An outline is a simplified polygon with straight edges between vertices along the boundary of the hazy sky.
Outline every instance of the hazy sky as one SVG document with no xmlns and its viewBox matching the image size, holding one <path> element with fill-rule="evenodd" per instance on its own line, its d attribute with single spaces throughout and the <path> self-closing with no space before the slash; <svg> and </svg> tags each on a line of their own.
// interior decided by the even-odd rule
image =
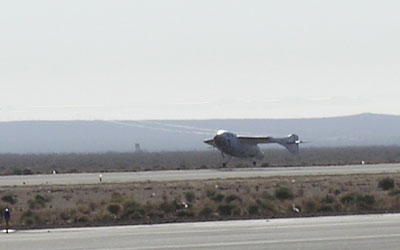
<svg viewBox="0 0 400 250">
<path fill-rule="evenodd" d="M 400 114 L 400 1 L 332 1 L 253 1 L 211 0 L 191 1 L 187 0 L 133 1 L 70 0 L 66 1 L 13 1 L 0 1 L 0 120 L 65 119 L 177 119 L 323 117 L 368 112 Z"/>
</svg>

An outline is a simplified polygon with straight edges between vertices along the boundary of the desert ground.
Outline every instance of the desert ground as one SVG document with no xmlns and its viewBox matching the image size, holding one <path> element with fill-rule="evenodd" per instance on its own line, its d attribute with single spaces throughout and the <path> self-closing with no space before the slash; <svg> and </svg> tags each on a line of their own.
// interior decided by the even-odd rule
<svg viewBox="0 0 400 250">
<path fill-rule="evenodd" d="M 15 229 L 110 225 L 165 223 L 172 222 L 262 218 L 293 217 L 346 214 L 400 212 L 400 190 L 397 185 L 400 180 L 400 174 L 362 174 L 364 175 L 285 177 L 255 178 L 223 179 L 199 181 L 150 182 L 115 184 L 72 185 L 4 187 L 0 188 L 0 209 L 7 207 L 11 208 L 12 218 L 10 222 Z"/>
<path fill-rule="evenodd" d="M 211 149 L 206 151 L 153 152 L 125 153 L 114 152 L 79 154 L 74 153 L 68 154 L 0 154 L 0 175 L 50 174 L 54 171 L 61 173 L 102 172 L 146 171 L 157 170 L 190 169 L 210 169 L 221 168 L 224 160 L 216 149 Z M 300 155 L 296 156 L 292 155 L 282 148 L 270 148 L 264 149 L 265 156 L 263 160 L 257 162 L 257 167 L 275 167 L 308 166 L 347 165 L 364 163 L 368 164 L 385 163 L 400 163 L 400 146 L 365 146 L 361 147 L 324 148 L 302 147 Z M 233 158 L 228 165 L 229 168 L 241 168 L 252 167 L 251 161 Z"/>
</svg>

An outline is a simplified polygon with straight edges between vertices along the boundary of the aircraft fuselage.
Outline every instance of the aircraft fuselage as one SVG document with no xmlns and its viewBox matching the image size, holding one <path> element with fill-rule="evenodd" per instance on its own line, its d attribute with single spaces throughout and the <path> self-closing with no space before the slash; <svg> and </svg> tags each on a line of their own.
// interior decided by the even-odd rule
<svg viewBox="0 0 400 250">
<path fill-rule="evenodd" d="M 228 132 L 223 131 L 219 131 L 217 135 L 213 138 L 215 146 L 223 153 L 236 157 L 241 158 L 248 158 L 263 159 L 264 155 L 260 149 L 256 144 L 251 144 L 243 143 L 238 139 L 236 134 Z"/>
</svg>

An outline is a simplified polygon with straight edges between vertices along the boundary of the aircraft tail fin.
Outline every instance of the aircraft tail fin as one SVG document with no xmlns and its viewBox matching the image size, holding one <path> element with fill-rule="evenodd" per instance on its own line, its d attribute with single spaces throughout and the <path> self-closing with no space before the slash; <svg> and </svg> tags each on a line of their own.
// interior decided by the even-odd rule
<svg viewBox="0 0 400 250">
<path fill-rule="evenodd" d="M 295 134 L 291 134 L 287 136 L 289 137 L 281 138 L 275 138 L 275 142 L 283 146 L 291 153 L 295 155 L 298 155 L 299 153 L 299 144 L 303 142 L 301 141 L 300 141 L 298 136 Z"/>
</svg>

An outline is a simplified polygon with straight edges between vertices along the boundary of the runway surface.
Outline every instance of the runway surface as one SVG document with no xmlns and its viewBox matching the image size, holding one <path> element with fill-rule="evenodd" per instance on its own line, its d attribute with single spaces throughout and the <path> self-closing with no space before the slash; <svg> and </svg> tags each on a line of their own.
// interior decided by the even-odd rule
<svg viewBox="0 0 400 250">
<path fill-rule="evenodd" d="M 125 172 L 101 173 L 103 183 L 118 183 L 131 182 L 154 181 L 198 180 L 225 178 L 271 177 L 278 176 L 337 175 L 342 175 L 368 173 L 400 173 L 400 164 L 375 164 L 373 165 L 356 165 L 334 166 L 291 167 L 267 168 L 252 168 L 230 169 L 191 170 L 150 171 L 140 172 Z M 0 176 L 0 186 L 27 185 L 46 185 L 59 184 L 63 185 L 78 184 L 95 184 L 100 182 L 99 177 L 99 173 L 80 173 L 76 174 L 60 174 L 13 176 Z"/>
<path fill-rule="evenodd" d="M 20 231 L 10 234 L 0 234 L 0 249 L 27 250 L 35 249 L 48 250 L 63 249 L 77 250 L 90 249 L 94 250 L 163 249 L 236 249 L 241 250 L 256 249 L 323 249 L 327 250 L 334 249 L 399 249 L 400 243 L 400 214 L 387 214 L 385 215 L 369 215 L 283 219 L 214 222 L 170 224 L 139 226 L 130 226 L 39 230 L 25 231 Z"/>
</svg>

